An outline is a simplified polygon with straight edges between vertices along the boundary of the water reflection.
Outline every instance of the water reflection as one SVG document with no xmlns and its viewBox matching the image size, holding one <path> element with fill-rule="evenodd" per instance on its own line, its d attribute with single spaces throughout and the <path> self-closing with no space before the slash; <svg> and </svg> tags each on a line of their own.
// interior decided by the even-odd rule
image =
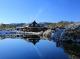
<svg viewBox="0 0 80 59">
<path fill-rule="evenodd" d="M 11 38 L 15 39 L 16 38 L 21 38 L 25 40 L 33 43 L 35 45 L 38 41 L 39 43 L 40 37 L 41 36 L 33 35 L 28 36 L 26 35 L 0 35 L 0 39 Z"/>
<path fill-rule="evenodd" d="M 67 53 L 68 57 L 71 59 L 80 59 L 80 44 L 78 43 L 70 43 L 68 42 L 56 41 L 56 46 L 59 47 L 63 48 L 65 53 Z"/>
<path fill-rule="evenodd" d="M 0 58 L 5 57 L 3 56 L 7 56 L 7 57 L 7 59 L 10 59 L 8 57 L 11 56 L 14 58 L 15 55 L 15 59 L 20 59 L 20 58 L 23 59 L 23 58 L 26 59 L 34 59 L 32 58 L 37 59 L 80 59 L 80 44 L 74 43 L 69 43 L 63 42 L 59 40 L 55 40 L 55 43 L 53 39 L 47 39 L 45 40 L 39 36 L 35 35 L 34 36 L 30 35 L 32 36 L 22 35 L 0 35 L 0 39 L 2 39 L 0 42 L 0 56 L 1 54 Z M 20 40 L 23 39 L 25 40 Z M 6 57 L 4 58 L 5 59 L 6 59 Z M 15 40 L 12 40 L 13 39 Z M 17 55 L 17 58 L 16 57 Z"/>
<path fill-rule="evenodd" d="M 28 41 L 33 43 L 35 45 L 38 41 L 39 43 L 40 37 L 41 36 L 33 35 L 29 36 L 25 35 L 23 35 L 22 38 Z"/>
<path fill-rule="evenodd" d="M 69 54 L 68 55 L 71 57 L 69 58 L 76 59 L 80 59 L 80 44 L 74 43 L 63 43 L 63 47 L 65 52 Z"/>
<path fill-rule="evenodd" d="M 14 35 L 0 35 L 0 39 L 11 38 L 16 38 L 18 36 Z"/>
</svg>

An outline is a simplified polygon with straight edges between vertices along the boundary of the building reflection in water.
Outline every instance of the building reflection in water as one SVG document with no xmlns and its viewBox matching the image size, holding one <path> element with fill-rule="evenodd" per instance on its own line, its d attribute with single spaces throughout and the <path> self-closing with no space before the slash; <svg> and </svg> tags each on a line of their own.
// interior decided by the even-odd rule
<svg viewBox="0 0 80 59">
<path fill-rule="evenodd" d="M 25 35 L 23 35 L 22 38 L 28 41 L 33 43 L 35 45 L 38 41 L 39 43 L 40 37 L 41 36 L 33 35 L 29 36 Z"/>
<path fill-rule="evenodd" d="M 16 38 L 20 38 L 33 43 L 35 45 L 38 41 L 39 43 L 40 37 L 41 36 L 33 35 L 28 36 L 26 35 L 0 35 L 0 38 L 1 40 L 7 38 L 14 38 L 12 39 Z"/>
<path fill-rule="evenodd" d="M 18 35 L 14 34 L 16 35 L 0 35 L 0 38 L 1 40 L 7 38 L 12 38 L 13 39 L 18 38 L 23 39 L 27 41 L 32 42 L 33 44 L 37 44 L 35 43 L 39 42 L 39 40 L 43 38 L 43 39 L 52 40 L 48 38 L 44 38 L 38 35 Z"/>
</svg>

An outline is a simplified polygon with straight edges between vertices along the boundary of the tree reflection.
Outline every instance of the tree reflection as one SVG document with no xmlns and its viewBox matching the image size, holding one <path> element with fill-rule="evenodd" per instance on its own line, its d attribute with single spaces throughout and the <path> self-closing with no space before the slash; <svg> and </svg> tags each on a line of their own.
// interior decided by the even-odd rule
<svg viewBox="0 0 80 59">
<path fill-rule="evenodd" d="M 11 38 L 16 38 L 16 35 L 0 35 L 0 39 Z"/>
<path fill-rule="evenodd" d="M 62 41 L 56 41 L 56 47 L 62 47 Z"/>
<path fill-rule="evenodd" d="M 78 43 L 70 43 L 66 42 L 56 41 L 56 46 L 59 47 L 63 48 L 65 53 L 67 53 L 71 59 L 80 59 L 80 44 Z"/>
<path fill-rule="evenodd" d="M 78 59 L 79 58 L 80 59 L 80 44 L 72 43 L 66 44 L 68 43 L 64 43 L 63 45 L 64 51 L 70 55 L 72 59 L 73 58 Z M 76 57 L 73 57 L 74 56 Z"/>
</svg>

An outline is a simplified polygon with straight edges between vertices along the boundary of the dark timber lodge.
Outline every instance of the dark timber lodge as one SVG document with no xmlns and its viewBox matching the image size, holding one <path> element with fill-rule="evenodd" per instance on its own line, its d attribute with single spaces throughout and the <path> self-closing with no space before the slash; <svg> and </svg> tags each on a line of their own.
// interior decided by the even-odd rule
<svg viewBox="0 0 80 59">
<path fill-rule="evenodd" d="M 16 29 L 24 32 L 37 32 L 46 31 L 48 28 L 47 27 L 40 24 L 36 23 L 36 21 L 33 21 L 32 23 L 26 26 L 20 27 Z"/>
</svg>

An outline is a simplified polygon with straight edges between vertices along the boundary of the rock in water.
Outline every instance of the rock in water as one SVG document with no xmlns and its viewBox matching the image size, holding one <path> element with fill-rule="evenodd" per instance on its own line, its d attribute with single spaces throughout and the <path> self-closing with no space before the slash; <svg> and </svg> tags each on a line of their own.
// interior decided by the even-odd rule
<svg viewBox="0 0 80 59">
<path fill-rule="evenodd" d="M 53 30 L 49 29 L 47 30 L 43 33 L 43 37 L 50 38 L 51 36 L 52 31 Z"/>
</svg>

